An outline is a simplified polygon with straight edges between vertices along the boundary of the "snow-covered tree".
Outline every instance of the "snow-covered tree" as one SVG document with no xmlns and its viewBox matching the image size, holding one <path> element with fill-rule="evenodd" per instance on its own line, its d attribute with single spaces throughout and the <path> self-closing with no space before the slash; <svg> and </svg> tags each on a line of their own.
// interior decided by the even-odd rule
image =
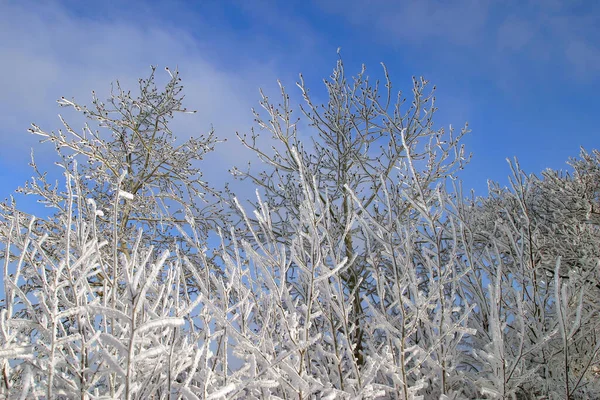
<svg viewBox="0 0 600 400">
<path fill-rule="evenodd" d="M 413 78 L 413 99 L 408 106 L 402 92 L 394 93 L 387 69 L 383 68 L 385 83 L 383 88 L 378 81 L 373 83 L 367 75 L 365 66 L 355 77 L 347 77 L 341 58 L 329 78 L 324 81 L 328 97 L 326 104 L 318 105 L 313 98 L 302 76 L 298 85 L 304 103 L 298 107 L 301 117 L 295 119 L 289 95 L 280 83 L 281 101 L 276 107 L 264 93 L 260 104 L 263 111 L 255 111 L 256 122 L 261 131 L 268 131 L 275 143 L 262 140 L 258 132 L 252 130 L 250 135 L 238 135 L 243 144 L 254 152 L 267 169 L 257 174 L 250 170 L 233 169 L 236 177 L 250 180 L 258 186 L 273 213 L 277 215 L 272 228 L 280 242 L 289 244 L 293 233 L 290 223 L 300 215 L 303 195 L 300 169 L 316 182 L 318 194 L 322 200 L 326 197 L 331 221 L 330 234 L 350 263 L 342 276 L 344 292 L 350 306 L 353 323 L 356 327 L 352 341 L 358 363 L 362 365 L 367 333 L 362 328 L 367 313 L 363 298 L 375 296 L 376 286 L 367 258 L 365 243 L 369 241 L 364 230 L 357 224 L 346 229 L 351 222 L 364 213 L 372 213 L 376 219 L 385 218 L 391 213 L 407 224 L 414 212 L 413 205 L 401 194 L 391 210 L 387 209 L 388 193 L 419 188 L 420 202 L 427 203 L 434 187 L 464 165 L 465 157 L 458 141 L 467 131 L 465 127 L 457 137 L 452 130 L 435 129 L 433 119 L 436 109 L 434 92 L 428 90 L 429 83 L 424 79 Z M 408 164 L 407 160 L 415 164 L 427 164 L 422 171 L 418 167 Z M 450 153 L 454 157 L 453 162 L 445 162 Z M 298 157 L 292 155 L 297 149 Z"/>
<path fill-rule="evenodd" d="M 180 236 L 175 226 L 187 226 L 192 220 L 204 240 L 210 229 L 223 220 L 221 212 L 216 219 L 217 194 L 203 179 L 199 163 L 218 141 L 212 131 L 205 135 L 196 136 L 184 142 L 178 141 L 169 128 L 169 123 L 177 113 L 190 113 L 183 105 L 182 86 L 178 71 L 167 70 L 169 79 L 162 89 L 156 86 L 154 66 L 148 79 L 139 79 L 139 87 L 136 94 L 122 88 L 118 82 L 112 86 L 109 99 L 103 102 L 93 91 L 91 106 L 81 105 L 64 97 L 58 100 L 59 106 L 70 108 L 82 114 L 86 122 L 82 130 L 74 129 L 61 115 L 62 129 L 48 132 L 34 123 L 29 130 L 32 134 L 42 137 L 41 143 L 54 144 L 60 167 L 67 172 L 73 169 L 73 163 L 77 162 L 79 186 L 83 196 L 94 198 L 99 213 L 97 223 L 98 230 L 115 233 L 120 238 L 133 237 L 140 227 L 147 233 L 143 239 L 162 251 L 166 249 Z M 66 205 L 69 194 L 58 185 L 48 181 L 46 172 L 38 169 L 32 154 L 33 179 L 16 192 L 36 197 L 40 203 L 51 209 L 52 217 L 39 221 L 34 228 L 47 233 L 49 237 L 45 245 L 49 252 L 52 247 L 64 247 L 64 218 L 72 212 L 81 212 L 90 205 L 83 201 L 72 204 L 74 210 L 67 210 Z M 114 232 L 114 201 L 116 187 L 126 195 L 120 198 L 118 231 Z M 11 204 L 2 204 L 3 214 L 8 215 L 15 209 Z M 123 242 L 121 252 L 130 252 Z"/>
<path fill-rule="evenodd" d="M 510 164 L 513 172 L 510 189 L 491 184 L 489 197 L 479 199 L 461 210 L 467 245 L 466 252 L 471 258 L 472 271 L 464 282 L 465 294 L 479 304 L 470 323 L 480 333 L 473 340 L 476 371 L 485 371 L 478 383 L 501 398 L 517 395 L 533 398 L 540 396 L 551 398 L 592 398 L 598 396 L 599 380 L 592 372 L 600 360 L 598 342 L 599 285 L 598 266 L 599 227 L 593 216 L 597 200 L 594 172 L 598 167 L 598 158 L 583 152 L 580 160 L 572 160 L 573 175 L 550 170 L 544 171 L 542 178 L 525 174 L 516 162 Z"/>
<path fill-rule="evenodd" d="M 216 213 L 217 202 L 206 197 L 211 191 L 196 163 L 217 142 L 213 135 L 179 144 L 167 126 L 173 113 L 184 110 L 178 73 L 169 71 L 169 82 L 159 91 L 152 78 L 140 81 L 140 95 L 136 99 L 118 86 L 106 104 L 95 99 L 90 109 L 61 98 L 60 103 L 82 112 L 99 130 L 87 125 L 81 135 L 66 125 L 66 132 L 48 133 L 35 126 L 33 132 L 56 144 L 65 181 L 51 186 L 33 162 L 36 177 L 20 191 L 37 197 L 55 212 L 45 219 L 20 211 L 15 200 L 0 207 L 3 297 L 0 315 L 0 394 L 7 398 L 246 399 L 584 399 L 600 397 L 600 317 L 599 190 L 600 152 L 582 153 L 569 174 L 548 170 L 539 177 L 525 174 L 515 161 L 509 189 L 491 183 L 488 197 L 465 200 L 457 173 L 467 161 L 459 140 L 467 131 L 433 129 L 434 97 L 425 93 L 426 80 L 414 79 L 414 102 L 404 111 L 402 96 L 393 104 L 390 83 L 385 70 L 386 90 L 382 96 L 363 71 L 355 78 L 347 79 L 341 59 L 326 84 L 329 98 L 325 106 L 315 106 L 303 79 L 298 85 L 304 100 L 299 121 L 293 120 L 291 101 L 282 86 L 282 104 L 276 107 L 263 95 L 263 113 L 256 113 L 258 125 L 271 133 L 277 143 L 267 152 L 256 133 L 240 139 L 267 164 L 263 173 L 235 170 L 235 174 L 257 184 L 256 199 L 249 207 L 230 186 L 229 211 Z M 206 249 L 210 232 L 221 242 L 210 254 Z"/>
</svg>

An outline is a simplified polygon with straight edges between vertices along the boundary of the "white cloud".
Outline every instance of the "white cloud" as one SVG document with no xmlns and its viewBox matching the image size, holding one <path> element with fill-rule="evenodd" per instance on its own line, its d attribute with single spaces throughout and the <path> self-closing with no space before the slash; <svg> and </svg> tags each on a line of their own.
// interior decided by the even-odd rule
<svg viewBox="0 0 600 400">
<path fill-rule="evenodd" d="M 408 48 L 443 57 L 453 56 L 452 65 L 457 69 L 466 67 L 468 63 L 478 63 L 477 68 L 495 77 L 501 82 L 513 78 L 528 69 L 537 75 L 540 68 L 549 62 L 581 81 L 598 79 L 600 68 L 595 60 L 600 53 L 597 39 L 600 35 L 600 14 L 595 2 L 550 0 L 542 2 L 531 0 L 520 1 L 468 0 L 447 1 L 437 0 L 409 0 L 405 1 L 375 0 L 368 2 L 353 0 L 331 0 L 318 3 L 324 11 L 336 15 L 341 15 L 370 41 L 382 46 L 393 46 L 404 50 Z M 460 58 L 469 61 L 461 63 Z"/>
<path fill-rule="evenodd" d="M 537 27 L 529 21 L 516 16 L 510 16 L 499 26 L 498 33 L 497 44 L 500 50 L 518 51 L 528 46 L 531 42 L 537 30 Z"/>
<path fill-rule="evenodd" d="M 594 46 L 590 42 L 574 39 L 569 41 L 566 47 L 565 52 L 566 57 L 575 70 L 577 76 L 584 80 L 591 76 L 598 77 L 600 74 L 600 47 Z"/>
<path fill-rule="evenodd" d="M 402 1 L 376 0 L 371 2 L 351 1 L 329 1 L 319 4 L 329 12 L 343 15 L 352 23 L 363 27 L 367 35 L 374 31 L 401 45 L 418 46 L 430 43 L 432 38 L 438 39 L 458 45 L 471 45 L 478 42 L 482 39 L 481 35 L 489 15 L 490 1 L 486 0 L 459 0 L 450 2 L 437 0 L 414 0 Z"/>
<path fill-rule="evenodd" d="M 482 38 L 481 34 L 488 16 L 488 1 L 464 0 L 449 2 L 434 0 L 429 1 L 410 1 L 406 2 L 391 13 L 382 13 L 383 28 L 398 36 L 420 44 L 426 43 L 432 38 L 441 38 L 453 44 L 460 45 L 470 45 L 480 42 Z"/>
</svg>

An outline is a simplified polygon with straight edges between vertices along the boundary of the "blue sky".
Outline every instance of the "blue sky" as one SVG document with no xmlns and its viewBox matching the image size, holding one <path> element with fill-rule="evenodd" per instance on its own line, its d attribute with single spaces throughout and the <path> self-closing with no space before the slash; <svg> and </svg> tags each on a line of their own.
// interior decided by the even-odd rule
<svg viewBox="0 0 600 400">
<path fill-rule="evenodd" d="M 57 107 L 55 100 L 64 95 L 88 104 L 91 90 L 107 94 L 110 82 L 117 79 L 133 88 L 137 78 L 149 75 L 149 65 L 179 67 L 186 87 L 187 106 L 200 112 L 175 121 L 175 132 L 183 138 L 215 128 L 220 138 L 230 138 L 207 163 L 208 177 L 218 184 L 228 178 L 225 171 L 248 155 L 235 141 L 234 131 L 247 132 L 252 125 L 251 107 L 258 105 L 258 87 L 274 94 L 277 78 L 293 92 L 298 73 L 302 72 L 317 96 L 323 93 L 322 79 L 330 73 L 337 58 L 336 49 L 340 46 L 348 72 L 355 73 L 364 62 L 370 75 L 381 77 L 380 61 L 386 63 L 396 89 L 411 90 L 411 75 L 424 76 L 438 87 L 438 126 L 461 126 L 468 120 L 472 132 L 464 142 L 474 159 L 462 176 L 466 188 L 475 188 L 483 196 L 487 178 L 505 183 L 509 170 L 504 159 L 517 156 L 526 172 L 538 173 L 545 168 L 565 168 L 566 158 L 577 155 L 580 147 L 599 148 L 597 122 L 600 87 L 600 1 L 521 0 L 392 1 L 388 0 L 275 1 L 259 0 L 235 1 L 22 1 L 1 0 L 0 5 L 0 151 L 0 197 L 5 198 L 31 175 L 28 166 L 30 148 L 38 142 L 25 131 L 33 121 L 49 131 L 60 127 L 57 113 L 61 112 L 69 121 L 73 114 Z M 52 161 L 52 147 L 35 147 L 39 166 Z"/>
</svg>

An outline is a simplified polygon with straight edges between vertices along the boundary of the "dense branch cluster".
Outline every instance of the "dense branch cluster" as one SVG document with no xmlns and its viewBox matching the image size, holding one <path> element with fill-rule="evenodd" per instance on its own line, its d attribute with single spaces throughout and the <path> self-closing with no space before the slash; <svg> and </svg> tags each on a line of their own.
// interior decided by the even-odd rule
<svg viewBox="0 0 600 400">
<path fill-rule="evenodd" d="M 303 101 L 298 118 L 292 116 L 293 105 L 283 84 L 278 106 L 262 93 L 261 109 L 254 111 L 258 130 L 237 136 L 256 156 L 265 170 L 231 168 L 234 178 L 253 181 L 257 188 L 255 199 L 248 207 L 232 184 L 221 194 L 202 179 L 203 157 L 219 143 L 213 132 L 180 143 L 168 127 L 175 113 L 186 113 L 178 71 L 168 71 L 170 81 L 160 90 L 152 75 L 140 83 L 137 97 L 116 85 L 106 103 L 94 97 L 90 108 L 63 98 L 58 103 L 82 113 L 89 121 L 80 133 L 61 118 L 65 129 L 49 133 L 34 124 L 30 131 L 55 145 L 65 183 L 51 185 L 32 159 L 35 177 L 18 191 L 36 197 L 54 212 L 44 219 L 18 209 L 15 199 L 0 205 L 0 239 L 3 263 L 3 297 L 0 318 L 0 393 L 7 398 L 345 399 L 600 399 L 600 152 L 583 153 L 571 162 L 572 172 L 545 171 L 540 177 L 524 173 L 515 160 L 507 189 L 491 183 L 488 198 L 464 197 L 457 174 L 469 161 L 460 140 L 469 130 L 435 129 L 435 97 L 426 80 L 413 78 L 412 100 L 407 104 L 402 92 L 395 95 L 385 67 L 383 85 L 371 82 L 364 67 L 356 77 L 347 78 L 341 59 L 326 82 L 327 104 L 316 105 L 302 76 L 298 85 Z"/>
</svg>

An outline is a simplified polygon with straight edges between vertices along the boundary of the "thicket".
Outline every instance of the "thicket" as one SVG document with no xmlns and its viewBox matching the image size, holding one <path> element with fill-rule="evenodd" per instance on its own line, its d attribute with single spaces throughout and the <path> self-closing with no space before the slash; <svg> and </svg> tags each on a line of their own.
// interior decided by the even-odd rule
<svg viewBox="0 0 600 400">
<path fill-rule="evenodd" d="M 34 178 L 16 191 L 34 197 L 51 210 L 51 217 L 39 218 L 19 208 L 14 198 L 0 205 L 0 230 L 4 295 L 0 317 L 0 393 L 7 398 L 145 398 L 418 399 L 600 399 L 600 152 L 581 152 L 568 173 L 548 170 L 539 176 L 526 174 L 514 160 L 509 188 L 492 183 L 487 197 L 473 198 L 464 193 L 457 173 L 469 163 L 461 140 L 468 130 L 436 129 L 434 90 L 425 79 L 414 79 L 411 101 L 394 92 L 385 67 L 383 83 L 370 81 L 364 69 L 354 77 L 347 77 L 341 59 L 325 83 L 328 96 L 326 104 L 316 105 L 302 77 L 297 85 L 304 100 L 296 116 L 284 86 L 275 103 L 263 94 L 255 117 L 257 130 L 238 135 L 263 170 L 232 168 L 234 178 L 249 180 L 258 188 L 252 205 L 236 197 L 235 181 L 223 192 L 216 191 L 202 178 L 203 158 L 220 143 L 213 133 L 180 142 L 168 127 L 175 114 L 184 113 L 182 84 L 177 71 L 170 71 L 168 84 L 158 88 L 154 75 L 140 81 L 137 95 L 115 85 L 107 102 L 94 97 L 88 107 L 62 97 L 59 104 L 83 114 L 88 122 L 80 132 L 62 120 L 64 127 L 54 133 L 32 124 L 31 132 L 54 146 L 65 181 L 53 185 L 31 157 Z"/>
</svg>

